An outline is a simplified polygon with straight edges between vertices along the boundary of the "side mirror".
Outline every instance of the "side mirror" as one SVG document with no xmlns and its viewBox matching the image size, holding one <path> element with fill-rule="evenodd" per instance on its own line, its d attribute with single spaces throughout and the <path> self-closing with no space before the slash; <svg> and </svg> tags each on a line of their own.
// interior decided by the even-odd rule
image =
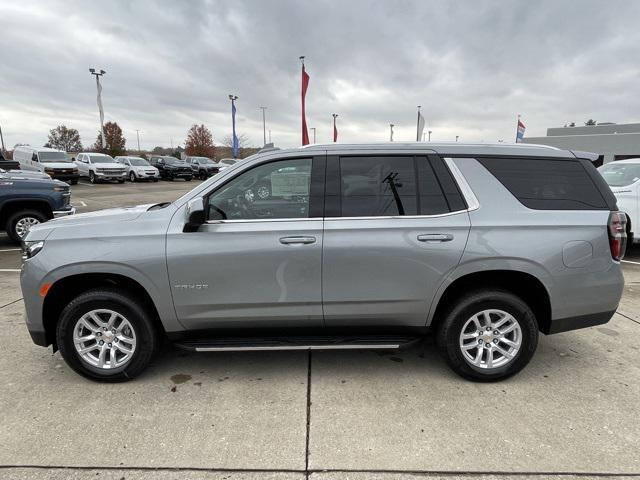
<svg viewBox="0 0 640 480">
<path fill-rule="evenodd" d="M 203 198 L 199 197 L 193 199 L 189 201 L 187 205 L 186 214 L 187 220 L 184 227 L 183 232 L 193 232 L 197 231 L 200 226 L 205 223 L 205 212 Z"/>
</svg>

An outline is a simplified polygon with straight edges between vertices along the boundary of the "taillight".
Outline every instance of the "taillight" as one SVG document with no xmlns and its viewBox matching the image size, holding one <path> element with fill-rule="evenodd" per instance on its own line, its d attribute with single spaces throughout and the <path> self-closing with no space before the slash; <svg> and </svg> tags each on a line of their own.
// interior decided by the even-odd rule
<svg viewBox="0 0 640 480">
<path fill-rule="evenodd" d="M 627 237 L 626 234 L 626 226 L 627 220 L 625 214 L 620 212 L 612 212 L 609 217 L 608 226 L 609 241 L 612 258 L 617 261 L 620 261 L 624 256 L 626 248 Z"/>
</svg>

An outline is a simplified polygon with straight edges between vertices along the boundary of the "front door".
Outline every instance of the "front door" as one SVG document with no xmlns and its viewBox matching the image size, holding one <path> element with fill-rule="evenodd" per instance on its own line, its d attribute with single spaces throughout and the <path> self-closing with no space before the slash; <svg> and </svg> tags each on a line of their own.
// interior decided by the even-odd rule
<svg viewBox="0 0 640 480">
<path fill-rule="evenodd" d="M 320 196 L 309 194 L 316 189 L 320 192 L 324 185 L 324 159 L 296 158 L 263 163 L 244 171 L 204 197 L 207 221 L 197 232 L 184 233 L 172 227 L 167 237 L 167 260 L 173 298 L 178 318 L 185 327 L 192 329 L 227 328 L 321 327 L 323 323 L 321 299 L 321 271 L 323 236 L 322 202 Z"/>
<path fill-rule="evenodd" d="M 430 305 L 436 290 L 460 261 L 468 236 L 470 224 L 466 205 L 441 159 L 407 155 L 388 156 L 356 156 L 330 157 L 327 162 L 327 192 L 323 255 L 323 297 L 326 326 L 420 327 L 425 325 Z"/>
</svg>

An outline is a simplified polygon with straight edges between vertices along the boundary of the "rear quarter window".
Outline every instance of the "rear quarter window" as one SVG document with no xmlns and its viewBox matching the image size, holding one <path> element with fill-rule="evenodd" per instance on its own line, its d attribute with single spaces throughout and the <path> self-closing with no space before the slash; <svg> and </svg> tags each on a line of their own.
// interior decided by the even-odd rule
<svg viewBox="0 0 640 480">
<path fill-rule="evenodd" d="M 512 158 L 478 158 L 479 162 L 491 173 L 526 207 L 539 210 L 584 210 L 601 209 L 605 210 L 609 208 L 603 196 L 588 173 L 580 162 L 569 159 L 534 159 Z"/>
</svg>

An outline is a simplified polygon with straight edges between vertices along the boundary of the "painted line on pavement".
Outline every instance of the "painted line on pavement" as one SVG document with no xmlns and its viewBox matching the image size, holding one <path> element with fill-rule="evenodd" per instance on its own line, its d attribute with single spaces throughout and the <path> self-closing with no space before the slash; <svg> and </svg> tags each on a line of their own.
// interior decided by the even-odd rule
<svg viewBox="0 0 640 480">
<path fill-rule="evenodd" d="M 21 272 L 21 269 L 0 269 L 0 272 Z"/>
<path fill-rule="evenodd" d="M 20 248 L 11 248 L 9 249 L 0 249 L 0 252 L 19 251 L 23 250 Z"/>
<path fill-rule="evenodd" d="M 631 264 L 640 265 L 640 262 L 631 261 L 627 260 L 623 260 L 620 262 L 624 263 L 628 263 Z"/>
</svg>

